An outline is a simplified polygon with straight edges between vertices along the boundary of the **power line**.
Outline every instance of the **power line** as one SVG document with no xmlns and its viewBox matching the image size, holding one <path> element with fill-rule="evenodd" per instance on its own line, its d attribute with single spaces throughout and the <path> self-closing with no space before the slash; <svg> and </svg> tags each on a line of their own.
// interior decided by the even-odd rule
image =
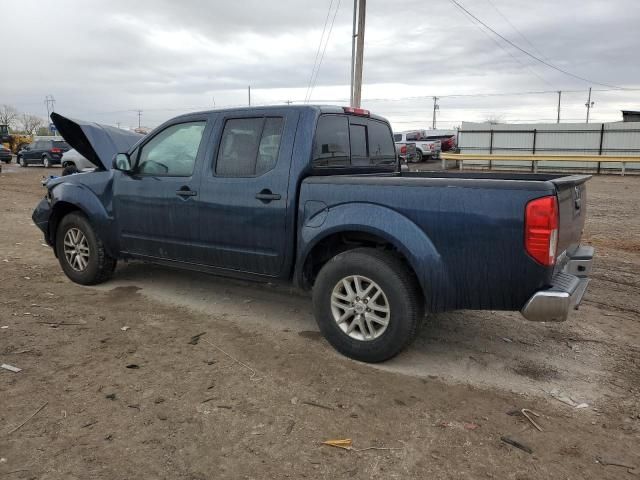
<svg viewBox="0 0 640 480">
<path fill-rule="evenodd" d="M 478 24 L 472 21 L 473 25 L 477 27 L 480 31 L 492 41 L 502 50 L 507 54 L 519 64 L 524 67 L 532 74 L 541 81 L 549 86 L 553 87 L 553 85 L 540 75 L 534 71 L 532 67 L 525 63 L 524 63 L 496 39 L 492 36 L 486 31 Z"/>
<path fill-rule="evenodd" d="M 317 49 L 310 77 L 305 95 L 305 103 L 309 95 L 309 91 L 312 84 L 317 63 L 320 52 L 325 34 L 326 29 L 330 15 L 333 4 L 333 0 L 331 0 L 330 3 L 325 20 L 322 32 Z"/>
<path fill-rule="evenodd" d="M 621 90 L 623 88 L 617 86 L 594 81 L 572 73 L 546 61 L 529 52 L 502 35 L 496 31 L 473 14 L 463 6 L 456 0 L 450 0 L 452 3 L 464 12 L 470 17 L 491 32 L 513 47 L 540 63 L 545 65 L 564 74 L 588 83 L 591 83 L 607 87 Z"/>
<path fill-rule="evenodd" d="M 336 8 L 330 26 L 326 39 L 315 74 L 315 77 L 311 86 L 308 96 L 307 101 L 309 101 L 316 86 L 319 73 L 325 54 L 327 46 L 329 42 L 337 14 L 340 8 L 341 0 L 338 0 Z"/>
<path fill-rule="evenodd" d="M 511 27 L 519 36 L 539 54 L 543 59 L 547 60 L 544 55 L 525 35 L 510 21 L 494 3 L 492 0 L 486 0 L 492 7 Z"/>
</svg>

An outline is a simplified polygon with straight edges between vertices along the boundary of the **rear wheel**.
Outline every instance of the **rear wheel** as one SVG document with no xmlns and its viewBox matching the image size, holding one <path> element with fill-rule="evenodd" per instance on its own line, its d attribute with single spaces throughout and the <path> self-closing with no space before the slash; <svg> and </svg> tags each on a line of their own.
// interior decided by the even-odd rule
<svg viewBox="0 0 640 480">
<path fill-rule="evenodd" d="M 85 285 L 92 285 L 104 282 L 111 277 L 116 265 L 116 260 L 107 254 L 102 241 L 96 234 L 88 220 L 83 214 L 74 212 L 64 216 L 58 227 L 56 237 L 56 252 L 61 266 L 66 275 L 74 282 Z"/>
<path fill-rule="evenodd" d="M 51 161 L 48 155 L 43 155 L 42 159 L 43 165 L 46 168 L 50 168 L 51 166 Z"/>
<path fill-rule="evenodd" d="M 17 160 L 20 166 L 23 167 L 27 167 L 28 165 L 29 164 L 25 161 L 24 157 L 20 156 L 19 156 Z"/>
<path fill-rule="evenodd" d="M 421 151 L 420 150 L 416 150 L 416 154 L 413 161 L 415 163 L 421 163 L 423 160 L 423 155 Z"/>
<path fill-rule="evenodd" d="M 331 345 L 346 356 L 366 362 L 381 362 L 393 357 L 405 348 L 414 338 L 424 314 L 422 297 L 415 277 L 402 261 L 390 253 L 370 248 L 359 248 L 339 254 L 324 265 L 317 277 L 313 291 L 314 314 L 320 330 Z"/>
</svg>

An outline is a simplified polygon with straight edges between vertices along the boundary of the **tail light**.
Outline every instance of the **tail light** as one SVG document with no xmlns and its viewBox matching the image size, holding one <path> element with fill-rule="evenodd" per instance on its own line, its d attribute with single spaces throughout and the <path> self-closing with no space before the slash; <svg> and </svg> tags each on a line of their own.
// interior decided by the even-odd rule
<svg viewBox="0 0 640 480">
<path fill-rule="evenodd" d="M 555 264 L 557 249 L 559 216 L 557 200 L 555 196 L 546 196 L 531 201 L 526 205 L 525 218 L 525 248 L 528 254 L 539 263 L 545 266 L 551 266 Z"/>
<path fill-rule="evenodd" d="M 49 151 L 51 151 L 51 153 L 60 153 L 63 151 L 59 148 L 53 148 Z"/>
<path fill-rule="evenodd" d="M 370 114 L 369 110 L 364 109 L 360 108 L 350 107 L 343 107 L 343 111 L 348 114 L 350 114 L 362 116 L 370 116 Z"/>
<path fill-rule="evenodd" d="M 401 146 L 400 151 L 401 154 L 405 154 L 407 153 L 407 149 L 406 145 L 402 145 L 404 146 Z"/>
</svg>

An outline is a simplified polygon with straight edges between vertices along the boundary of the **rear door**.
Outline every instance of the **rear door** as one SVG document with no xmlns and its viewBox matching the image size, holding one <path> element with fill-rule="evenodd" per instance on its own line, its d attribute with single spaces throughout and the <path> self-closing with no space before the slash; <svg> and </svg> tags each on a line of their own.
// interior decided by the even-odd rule
<svg viewBox="0 0 640 480">
<path fill-rule="evenodd" d="M 208 132 L 206 115 L 194 115 L 166 125 L 137 148 L 132 155 L 132 161 L 135 165 L 132 173 L 114 171 L 114 210 L 117 221 L 121 250 L 134 255 L 186 262 L 196 262 L 197 258 L 195 245 L 198 239 L 199 221 L 198 201 L 200 176 L 198 171 L 201 166 Z"/>
<path fill-rule="evenodd" d="M 282 271 L 288 234 L 286 222 L 289 178 L 289 172 L 299 113 L 290 109 L 271 109 L 263 112 L 232 112 L 220 114 L 214 130 L 211 152 L 206 160 L 200 189 L 201 221 L 199 249 L 200 261 L 204 264 L 224 269 L 277 277 Z"/>
</svg>

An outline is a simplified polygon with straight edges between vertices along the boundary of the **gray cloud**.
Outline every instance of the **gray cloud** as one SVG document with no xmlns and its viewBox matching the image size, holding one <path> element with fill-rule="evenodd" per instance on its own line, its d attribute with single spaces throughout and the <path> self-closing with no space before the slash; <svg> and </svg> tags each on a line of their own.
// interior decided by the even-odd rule
<svg viewBox="0 0 640 480">
<path fill-rule="evenodd" d="M 144 109 L 144 122 L 152 126 L 181 111 L 213 107 L 214 96 L 217 106 L 245 103 L 247 85 L 252 85 L 257 103 L 303 99 L 329 1 L 185 1 L 153 0 L 97 2 L 21 0 L 21 7 L 4 14 L 3 32 L 9 46 L 4 57 L 5 72 L 0 78 L 0 103 L 10 103 L 22 110 L 42 114 L 45 94 L 55 95 L 58 111 L 99 121 L 133 125 L 137 118 L 134 109 Z M 410 0 L 390 2 L 368 1 L 364 98 L 426 97 L 422 99 L 365 102 L 367 106 L 397 122 L 399 127 L 429 124 L 432 95 L 444 96 L 455 93 L 581 90 L 565 94 L 564 118 L 582 118 L 588 84 L 540 65 L 509 46 L 502 48 L 447 0 L 429 2 Z M 461 0 L 464 6 L 508 38 L 562 68 L 598 82 L 640 88 L 640 65 L 636 60 L 640 39 L 636 31 L 640 13 L 636 0 L 595 1 Z M 440 120 L 450 126 L 463 119 L 480 120 L 492 115 L 502 115 L 506 121 L 555 117 L 555 96 L 549 94 L 513 97 L 442 97 Z M 352 1 L 342 0 L 314 93 L 313 99 L 344 99 L 348 97 Z M 618 120 L 620 108 L 640 107 L 640 92 L 594 92 L 594 119 Z"/>
</svg>

